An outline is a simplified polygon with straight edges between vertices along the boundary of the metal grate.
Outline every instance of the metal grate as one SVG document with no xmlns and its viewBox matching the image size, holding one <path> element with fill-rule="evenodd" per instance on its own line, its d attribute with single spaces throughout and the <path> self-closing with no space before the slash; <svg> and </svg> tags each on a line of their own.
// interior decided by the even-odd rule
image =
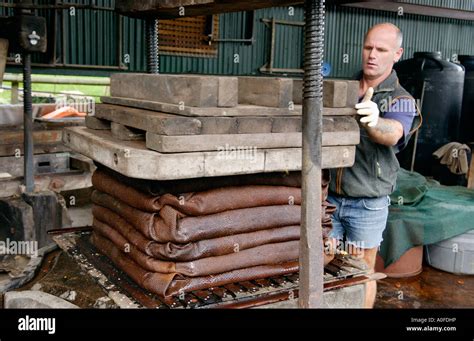
<svg viewBox="0 0 474 341">
<path fill-rule="evenodd" d="M 105 292 L 119 292 L 128 297 L 135 306 L 147 308 L 171 309 L 182 308 L 250 308 L 298 298 L 299 280 L 298 273 L 262 279 L 240 282 L 204 290 L 199 290 L 188 293 L 180 297 L 176 296 L 163 298 L 153 294 L 141 288 L 124 273 L 120 270 L 105 256 L 99 253 L 89 241 L 90 232 L 70 232 L 65 229 L 64 233 L 53 236 L 54 241 L 77 262 L 81 268 L 92 276 Z M 369 275 L 363 262 L 348 257 L 339 257 L 325 267 L 324 282 L 324 292 L 358 284 L 380 278 L 371 274 Z"/>
</svg>

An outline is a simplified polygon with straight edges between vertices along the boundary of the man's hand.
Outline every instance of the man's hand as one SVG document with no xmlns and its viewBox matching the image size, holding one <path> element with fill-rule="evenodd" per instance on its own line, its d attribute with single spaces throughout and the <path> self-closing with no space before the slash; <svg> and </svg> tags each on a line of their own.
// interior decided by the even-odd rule
<svg viewBox="0 0 474 341">
<path fill-rule="evenodd" d="M 378 122 L 380 113 L 377 104 L 371 100 L 374 94 L 374 90 L 371 86 L 367 91 L 361 103 L 358 103 L 355 107 L 357 110 L 357 114 L 366 117 L 361 118 L 359 122 L 367 124 L 370 127 L 375 127 Z"/>
<path fill-rule="evenodd" d="M 377 143 L 388 146 L 395 146 L 399 140 L 403 135 L 403 127 L 401 123 L 393 119 L 380 118 L 380 112 L 376 103 L 371 100 L 375 91 L 371 86 L 367 91 L 361 103 L 357 104 L 355 107 L 359 115 L 364 116 L 360 120 L 360 122 L 365 124 L 364 127 L 371 140 Z"/>
</svg>

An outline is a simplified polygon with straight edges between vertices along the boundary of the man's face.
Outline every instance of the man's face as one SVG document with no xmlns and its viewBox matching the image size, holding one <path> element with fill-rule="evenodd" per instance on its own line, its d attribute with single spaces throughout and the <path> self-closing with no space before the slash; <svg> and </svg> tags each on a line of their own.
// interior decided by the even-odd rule
<svg viewBox="0 0 474 341">
<path fill-rule="evenodd" d="M 376 79 L 384 75 L 389 75 L 395 62 L 396 62 L 400 59 L 403 52 L 403 49 L 399 47 L 396 33 L 393 29 L 382 27 L 376 27 L 369 32 L 365 40 L 363 50 L 363 70 L 365 77 L 372 79 Z"/>
</svg>

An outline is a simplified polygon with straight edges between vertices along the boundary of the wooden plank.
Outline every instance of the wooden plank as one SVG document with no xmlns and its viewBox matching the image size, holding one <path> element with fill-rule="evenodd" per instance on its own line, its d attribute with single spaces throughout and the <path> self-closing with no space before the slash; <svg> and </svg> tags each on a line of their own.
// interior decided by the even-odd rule
<svg viewBox="0 0 474 341">
<path fill-rule="evenodd" d="M 37 144 L 56 143 L 62 140 L 62 130 L 39 130 L 37 131 L 33 131 L 33 143 Z M 0 135 L 0 145 L 23 144 L 24 134 L 23 130 L 3 130 Z"/>
<path fill-rule="evenodd" d="M 259 150 L 250 148 L 239 151 L 233 152 L 232 147 L 231 147 L 219 152 L 199 152 L 204 154 L 204 159 L 205 175 L 210 177 L 232 175 L 247 174 L 251 174 L 265 172 L 265 161 L 266 157 L 265 153 L 265 149 Z M 182 155 L 178 153 L 179 154 L 160 154 L 163 155 Z M 190 153 L 182 153 L 186 155 Z"/>
<path fill-rule="evenodd" d="M 231 146 L 238 148 L 243 146 L 247 148 L 269 149 L 274 148 L 290 148 L 302 146 L 302 133 L 277 133 L 255 134 L 225 134 L 176 136 L 168 136 L 151 133 L 146 133 L 146 146 L 150 149 L 163 153 L 176 153 L 206 151 L 218 151 L 225 150 L 226 146 Z M 355 145 L 359 143 L 359 130 L 345 131 L 324 132 L 322 139 L 323 146 L 333 146 L 342 145 L 344 146 Z"/>
<path fill-rule="evenodd" d="M 164 113 L 169 113 L 183 116 L 200 117 L 198 116 L 207 117 L 213 116 L 228 117 L 255 116 L 301 116 L 302 112 L 302 105 L 295 105 L 293 109 L 287 108 L 276 108 L 248 105 L 241 105 L 231 108 L 204 108 L 190 107 L 185 105 L 181 106 L 173 104 L 128 98 L 105 96 L 100 97 L 103 103 L 143 109 Z M 347 116 L 356 115 L 355 108 L 323 108 L 323 116 Z"/>
<path fill-rule="evenodd" d="M 274 118 L 270 117 L 239 117 L 236 118 L 238 130 L 238 134 L 248 134 L 267 133 L 271 133 L 273 129 Z"/>
<path fill-rule="evenodd" d="M 301 148 L 287 148 L 283 149 L 269 149 L 265 151 L 265 171 L 268 172 L 285 170 L 290 171 L 297 171 L 301 170 Z M 354 164 L 355 158 L 355 146 L 334 146 L 330 147 L 322 147 L 322 168 L 324 169 L 344 167 L 350 167 Z"/>
<path fill-rule="evenodd" d="M 323 116 L 355 116 L 357 112 L 356 111 L 354 107 L 344 108 L 332 108 L 324 107 L 323 110 Z"/>
<path fill-rule="evenodd" d="M 161 0 L 157 1 L 151 0 L 142 1 L 122 0 L 116 1 L 116 9 L 120 12 L 135 17 L 144 17 L 150 15 L 159 18 L 176 18 L 184 16 L 194 16 L 216 14 L 228 12 L 237 12 L 271 7 L 292 5 L 304 3 L 302 0 L 246 0 L 240 1 L 218 0 Z M 184 11 L 179 10 L 182 5 L 184 7 Z"/>
<path fill-rule="evenodd" d="M 274 117 L 272 121 L 273 121 L 272 126 L 272 133 L 298 132 L 302 132 L 302 122 L 301 117 Z M 324 124 L 324 117 L 323 119 L 323 126 Z"/>
<path fill-rule="evenodd" d="M 170 180 L 227 175 L 250 174 L 281 171 L 301 170 L 301 148 L 267 149 L 242 151 L 229 149 L 221 152 L 204 152 L 169 154 L 163 154 L 147 149 L 143 141 L 121 141 L 112 137 L 110 131 L 91 130 L 84 127 L 65 128 L 63 139 L 65 144 L 73 150 L 90 158 L 122 174 L 133 178 L 155 180 Z M 335 146 L 333 147 L 323 147 L 323 168 L 349 167 L 353 164 L 355 155 L 355 146 Z"/>
<path fill-rule="evenodd" d="M 236 134 L 240 132 L 245 132 L 240 129 L 239 124 L 238 118 L 232 117 L 198 117 L 195 119 L 201 122 L 201 127 L 200 134 Z M 265 130 L 260 132 L 266 132 Z"/>
<path fill-rule="evenodd" d="M 138 130 L 134 128 L 127 127 L 119 123 L 113 122 L 111 122 L 111 128 L 112 136 L 121 140 L 130 141 L 141 141 L 145 140 L 145 132 L 142 130 Z"/>
<path fill-rule="evenodd" d="M 327 107 L 336 108 L 346 107 L 347 97 L 347 83 L 341 81 L 327 80 L 323 82 L 323 106 Z"/>
<path fill-rule="evenodd" d="M 252 77 L 239 77 L 238 80 L 239 85 L 238 88 L 238 104 L 246 104 L 270 107 L 283 108 L 287 108 L 291 105 L 293 93 L 293 83 L 292 79 L 286 78 L 253 77 Z"/>
<path fill-rule="evenodd" d="M 201 122 L 196 119 L 152 111 L 121 106 L 102 104 L 96 105 L 96 117 L 115 122 L 127 126 L 163 135 L 184 135 L 201 133 Z"/>
<path fill-rule="evenodd" d="M 34 154 L 41 154 L 68 151 L 70 150 L 62 144 L 62 130 L 39 130 L 33 132 L 34 150 Z M 23 135 L 24 135 L 23 130 L 2 130 L 0 133 L 0 156 L 15 156 L 20 157 L 23 153 L 24 146 Z"/>
<path fill-rule="evenodd" d="M 217 107 L 233 107 L 237 106 L 238 102 L 238 89 L 239 85 L 238 81 L 236 81 L 234 77 L 218 77 L 218 86 Z"/>
<path fill-rule="evenodd" d="M 62 141 L 56 143 L 42 144 L 34 144 L 34 155 L 39 154 L 54 153 L 70 151 L 70 149 L 64 145 Z M 24 155 L 23 149 L 24 149 L 23 144 L 15 144 L 13 145 L 0 145 L 0 157 L 7 156 L 19 156 Z"/>
<path fill-rule="evenodd" d="M 35 175 L 35 190 L 38 192 L 51 190 L 52 188 L 56 191 L 60 190 L 63 191 L 87 187 L 92 186 L 89 172 L 88 174 L 72 172 L 73 173 L 64 173 L 60 174 L 56 173 L 50 174 L 39 174 Z M 20 187 L 23 183 L 22 173 L 23 171 L 21 168 L 21 177 L 18 177 L 10 179 L 4 179 L 0 180 L 0 192 L 2 197 L 8 197 L 13 195 L 17 195 L 21 196 L 21 192 Z"/>
<path fill-rule="evenodd" d="M 347 82 L 346 80 L 347 86 L 346 107 L 350 107 L 353 108 L 359 101 L 359 81 L 355 80 L 348 80 Z"/>
<path fill-rule="evenodd" d="M 330 108 L 353 108 L 358 103 L 359 81 L 355 80 L 345 80 L 325 79 L 323 82 L 323 106 Z M 302 104 L 303 94 L 303 79 L 293 79 L 294 83 L 293 88 L 293 102 L 296 104 Z"/>
<path fill-rule="evenodd" d="M 276 132 L 277 133 L 290 132 L 301 132 L 301 117 L 284 117 L 279 116 L 275 117 L 248 116 L 242 117 L 199 117 L 193 118 L 141 109 L 116 105 L 102 104 L 96 105 L 96 117 L 98 118 L 116 122 L 131 127 L 144 130 L 162 135 L 177 135 L 210 134 L 265 133 Z M 90 129 L 102 128 L 95 125 L 89 126 L 86 124 Z"/>
<path fill-rule="evenodd" d="M 96 116 L 107 120 L 112 121 L 131 127 L 162 135 L 181 135 L 204 134 L 226 134 L 249 133 L 266 133 L 272 132 L 272 126 L 274 121 L 283 126 L 286 122 L 284 117 L 282 122 L 275 118 L 275 120 L 270 117 L 255 117 L 251 116 L 235 118 L 236 117 L 198 117 L 194 118 L 157 112 L 148 110 L 122 106 L 105 104 L 99 104 L 96 108 Z M 290 127 L 295 126 L 290 124 Z"/>
<path fill-rule="evenodd" d="M 176 136 L 169 136 L 159 135 L 151 133 L 146 133 L 146 146 L 150 149 L 158 151 L 162 153 L 177 153 L 203 151 L 218 151 L 225 150 L 226 146 L 230 148 L 240 148 L 244 147 L 251 150 L 254 148 L 272 148 L 301 147 L 301 133 L 240 134 L 208 135 Z"/>
<path fill-rule="evenodd" d="M 110 131 L 89 130 L 83 127 L 65 128 L 64 135 L 64 143 L 69 146 L 74 150 L 92 159 L 129 177 L 156 180 L 169 180 L 200 177 L 206 176 L 206 172 L 204 162 L 205 157 L 203 153 L 185 153 L 181 154 L 165 155 L 146 149 L 144 141 L 121 141 L 113 138 Z"/>
<path fill-rule="evenodd" d="M 278 115 L 282 116 L 301 115 L 301 106 L 295 106 L 294 111 L 287 108 L 274 108 L 249 105 L 241 105 L 231 108 L 225 108 L 211 107 L 207 108 L 191 107 L 185 104 L 181 105 L 144 100 L 139 100 L 131 98 L 102 96 L 100 100 L 104 103 L 144 109 L 161 112 L 174 114 L 182 116 L 188 116 L 195 117 L 202 116 L 206 117 L 213 116 L 229 117 L 244 116 L 273 116 Z"/>
<path fill-rule="evenodd" d="M 106 119 L 99 118 L 98 116 L 91 116 L 89 115 L 85 117 L 85 123 L 86 127 L 90 129 L 101 130 L 109 130 L 111 129 L 110 120 Z"/>
<path fill-rule="evenodd" d="M 183 135 L 206 134 L 243 134 L 301 132 L 301 116 L 255 116 L 233 117 L 199 117 L 193 118 L 128 107 L 116 105 L 100 104 L 96 106 L 96 115 L 98 118 L 119 123 L 131 127 L 162 135 Z M 332 116 L 323 118 L 323 123 L 325 130 L 329 131 L 348 130 L 359 130 L 355 120 L 346 116 Z M 95 129 L 95 126 L 89 128 Z"/>
<path fill-rule="evenodd" d="M 67 117 L 55 119 L 46 119 L 39 117 L 35 117 L 33 124 L 33 131 L 42 130 L 61 130 L 66 127 L 71 126 L 85 126 L 85 117 Z M 23 128 L 19 127 L 21 129 Z"/>
<path fill-rule="evenodd" d="M 33 155 L 33 162 L 35 173 L 41 174 L 50 173 L 63 173 L 69 171 L 69 153 L 58 153 L 54 154 L 49 154 Z M 12 159 L 18 159 L 13 157 Z"/>
<path fill-rule="evenodd" d="M 111 96 L 118 97 L 127 97 L 137 99 L 168 103 L 178 105 L 184 105 L 192 107 L 233 107 L 237 105 L 237 98 L 236 93 L 238 81 L 236 77 L 201 76 L 195 75 L 175 75 L 132 73 L 116 73 L 111 75 L 111 81 L 110 90 Z"/>
</svg>

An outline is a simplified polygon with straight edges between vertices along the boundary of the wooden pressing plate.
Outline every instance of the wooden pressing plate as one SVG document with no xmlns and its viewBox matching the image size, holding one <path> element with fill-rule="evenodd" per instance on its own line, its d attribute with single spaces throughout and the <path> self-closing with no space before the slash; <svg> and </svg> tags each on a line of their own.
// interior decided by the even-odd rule
<svg viewBox="0 0 474 341">
<path fill-rule="evenodd" d="M 172 180 L 192 178 L 221 176 L 286 171 L 296 171 L 301 170 L 301 159 L 302 153 L 301 148 L 249 149 L 237 153 L 233 146 L 223 146 L 222 151 L 164 154 L 147 149 L 144 141 L 124 141 L 114 138 L 109 130 L 93 130 L 83 127 L 73 127 L 64 129 L 63 140 L 64 144 L 73 150 L 90 158 L 128 177 L 152 180 Z M 355 157 L 355 146 L 331 146 L 322 148 L 322 169 L 353 166 Z"/>
</svg>

